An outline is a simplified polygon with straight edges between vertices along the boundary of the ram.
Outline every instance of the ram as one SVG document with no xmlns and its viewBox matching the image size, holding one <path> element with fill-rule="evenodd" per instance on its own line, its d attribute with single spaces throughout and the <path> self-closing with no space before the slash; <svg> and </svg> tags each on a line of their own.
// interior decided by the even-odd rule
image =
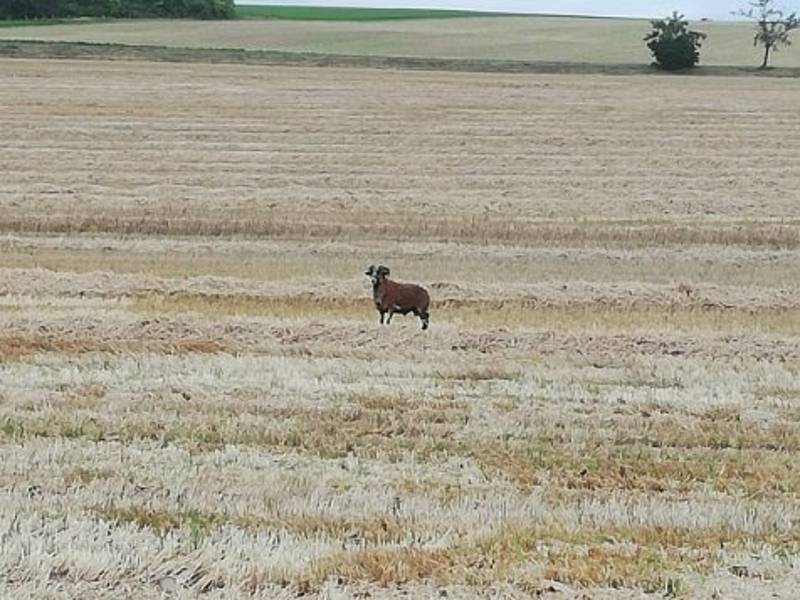
<svg viewBox="0 0 800 600">
<path fill-rule="evenodd" d="M 390 269 L 383 265 L 371 265 L 365 273 L 371 280 L 373 287 L 373 298 L 376 308 L 380 314 L 380 323 L 384 324 L 384 317 L 389 313 L 385 324 L 390 324 L 393 314 L 398 313 L 404 315 L 411 312 L 421 319 L 423 331 L 429 328 L 429 314 L 430 298 L 428 292 L 420 286 L 415 284 L 400 283 L 389 279 Z"/>
</svg>

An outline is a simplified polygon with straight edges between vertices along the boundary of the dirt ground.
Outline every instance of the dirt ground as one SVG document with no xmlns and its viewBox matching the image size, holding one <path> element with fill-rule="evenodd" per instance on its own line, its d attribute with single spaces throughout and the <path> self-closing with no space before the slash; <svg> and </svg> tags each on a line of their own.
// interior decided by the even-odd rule
<svg viewBox="0 0 800 600">
<path fill-rule="evenodd" d="M 0 595 L 19 597 L 280 597 L 623 598 L 655 597 L 792 598 L 800 582 L 800 385 L 800 269 L 800 118 L 796 105 L 800 81 L 785 79 L 513 75 L 183 64 L 0 60 Z M 394 278 L 426 285 L 433 299 L 429 332 L 408 316 L 380 327 L 364 269 L 371 264 L 389 264 Z"/>
</svg>

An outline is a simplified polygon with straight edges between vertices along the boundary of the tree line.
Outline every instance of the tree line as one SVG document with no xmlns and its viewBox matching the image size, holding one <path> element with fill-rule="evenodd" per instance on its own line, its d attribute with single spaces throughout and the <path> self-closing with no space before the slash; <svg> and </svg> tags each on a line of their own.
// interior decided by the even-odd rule
<svg viewBox="0 0 800 600">
<path fill-rule="evenodd" d="M 37 19 L 91 17 L 122 18 L 181 18 L 226 19 L 235 17 L 234 0 L 0 0 L 0 19 Z"/>
</svg>

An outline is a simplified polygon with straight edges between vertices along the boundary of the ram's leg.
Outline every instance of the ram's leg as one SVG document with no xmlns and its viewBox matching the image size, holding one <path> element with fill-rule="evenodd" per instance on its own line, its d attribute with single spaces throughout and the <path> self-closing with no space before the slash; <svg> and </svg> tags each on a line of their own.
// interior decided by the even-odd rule
<svg viewBox="0 0 800 600">
<path fill-rule="evenodd" d="M 388 325 L 390 324 L 394 313 L 394 311 L 390 309 L 388 312 L 388 317 L 386 323 Z"/>
<path fill-rule="evenodd" d="M 384 324 L 385 312 L 386 311 L 379 311 L 380 317 L 380 324 L 382 325 Z"/>
<path fill-rule="evenodd" d="M 424 312 L 419 315 L 422 321 L 422 330 L 427 330 L 429 326 L 429 314 L 428 312 Z"/>
</svg>

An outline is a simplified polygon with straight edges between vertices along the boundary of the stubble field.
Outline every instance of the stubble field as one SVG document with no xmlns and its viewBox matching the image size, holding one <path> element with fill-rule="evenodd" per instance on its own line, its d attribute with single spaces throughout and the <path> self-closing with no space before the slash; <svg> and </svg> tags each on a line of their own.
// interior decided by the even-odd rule
<svg viewBox="0 0 800 600">
<path fill-rule="evenodd" d="M 798 294 L 800 145 L 797 80 L 460 74 L 337 69 L 0 60 L 0 516 L 0 596 L 26 597 L 293 597 L 301 592 L 326 597 L 527 597 L 539 593 L 560 597 L 790 597 L 800 584 L 800 298 Z M 379 327 L 364 269 L 371 263 L 388 264 L 397 279 L 422 282 L 432 294 L 431 331 L 421 332 L 410 316 Z"/>
</svg>

